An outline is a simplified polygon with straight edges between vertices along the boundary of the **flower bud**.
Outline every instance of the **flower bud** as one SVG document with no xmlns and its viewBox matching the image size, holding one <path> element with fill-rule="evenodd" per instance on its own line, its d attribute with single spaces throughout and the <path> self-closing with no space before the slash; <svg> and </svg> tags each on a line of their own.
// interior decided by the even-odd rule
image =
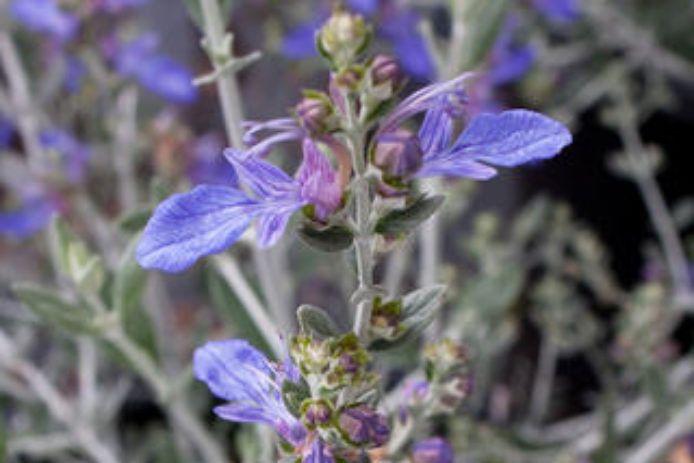
<svg viewBox="0 0 694 463">
<path fill-rule="evenodd" d="M 413 455 L 413 463 L 453 463 L 454 459 L 454 453 L 452 447 L 443 438 L 435 437 L 419 443 L 415 444 L 412 451 Z"/>
<path fill-rule="evenodd" d="M 326 400 L 307 400 L 302 406 L 302 421 L 309 430 L 313 430 L 319 427 L 325 427 L 331 424 L 333 411 L 331 405 Z"/>
<path fill-rule="evenodd" d="M 370 36 L 370 32 L 362 17 L 345 11 L 335 11 L 322 28 L 319 33 L 318 44 L 319 49 L 325 57 L 331 61 L 337 68 L 341 69 L 353 63 L 359 55 L 367 46 Z"/>
<path fill-rule="evenodd" d="M 401 80 L 401 74 L 399 65 L 395 58 L 384 54 L 380 54 L 375 57 L 371 63 L 370 69 L 372 82 L 375 85 L 379 85 L 391 83 L 394 88 Z"/>
<path fill-rule="evenodd" d="M 290 350 L 290 354 L 300 371 L 305 375 L 321 373 L 330 361 L 330 354 L 329 349 L 326 343 L 311 339 L 309 336 L 300 335 L 292 339 Z"/>
<path fill-rule="evenodd" d="M 407 176 L 415 172 L 421 164 L 422 156 L 421 146 L 418 138 L 408 131 L 403 129 L 398 129 L 393 132 L 385 134 L 381 136 L 376 146 L 373 158 L 373 163 L 382 170 L 386 181 L 390 179 L 399 179 Z"/>
<path fill-rule="evenodd" d="M 404 328 L 400 323 L 401 307 L 401 301 L 397 300 L 386 303 L 382 303 L 381 299 L 378 296 L 374 301 L 371 316 L 371 322 L 370 327 L 374 338 L 379 338 L 391 340 L 396 338 L 403 332 Z"/>
<path fill-rule="evenodd" d="M 440 342 L 428 345 L 425 349 L 424 357 L 425 365 L 425 371 L 430 382 L 437 386 L 431 390 L 435 392 L 433 408 L 437 411 L 443 413 L 453 413 L 462 401 L 469 395 L 472 384 L 467 355 L 463 346 L 446 339 Z"/>
<path fill-rule="evenodd" d="M 338 419 L 338 427 L 344 439 L 356 446 L 380 447 L 387 442 L 389 435 L 389 430 L 386 418 L 381 414 L 374 411 L 364 404 L 359 405 L 347 408 L 342 411 Z"/>
<path fill-rule="evenodd" d="M 329 130 L 333 114 L 333 110 L 328 97 L 319 94 L 315 95 L 312 94 L 303 98 L 294 108 L 294 113 L 303 127 L 309 132 L 313 134 L 322 133 Z"/>
</svg>

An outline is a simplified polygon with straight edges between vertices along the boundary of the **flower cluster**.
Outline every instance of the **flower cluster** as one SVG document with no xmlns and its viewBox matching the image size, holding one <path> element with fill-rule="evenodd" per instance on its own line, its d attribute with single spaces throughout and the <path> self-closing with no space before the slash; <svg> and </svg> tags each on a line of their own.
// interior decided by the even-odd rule
<svg viewBox="0 0 694 463">
<path fill-rule="evenodd" d="M 383 109 L 390 107 L 399 87 L 398 63 L 381 55 L 361 61 L 369 34 L 360 17 L 339 11 L 321 30 L 317 44 L 334 69 L 327 93 L 312 91 L 296 106 L 295 117 L 246 124 L 246 150 L 228 149 L 224 153 L 242 186 L 199 185 L 192 192 L 174 195 L 159 206 L 147 226 L 137 252 L 139 263 L 146 268 L 175 272 L 188 268 L 201 257 L 222 251 L 237 241 L 254 222 L 258 244 L 262 248 L 274 245 L 284 232 L 293 213 L 301 210 L 305 224 L 316 229 L 339 226 L 349 230 L 351 225 L 342 212 L 352 197 L 352 175 L 358 164 L 369 162 L 375 168 L 370 180 L 380 183 L 379 193 L 409 195 L 416 179 L 434 176 L 461 177 L 483 180 L 493 177 L 498 172 L 492 166 L 511 167 L 552 157 L 571 141 L 570 133 L 562 124 L 538 113 L 525 110 L 511 110 L 496 114 L 480 114 L 468 122 L 464 130 L 457 132 L 455 128 L 466 120 L 464 82 L 468 76 L 464 75 L 450 81 L 425 87 L 407 98 L 384 116 Z M 276 144 L 292 140 L 301 141 L 303 161 L 293 177 L 265 159 Z M 373 130 L 374 134 L 365 150 L 350 159 L 351 137 L 356 125 L 364 132 Z M 419 113 L 425 113 L 424 121 L 416 134 L 403 126 Z"/>
<path fill-rule="evenodd" d="M 297 345 L 311 341 L 299 338 L 293 342 L 292 357 L 287 356 L 281 364 L 272 363 L 259 351 L 250 346 L 247 341 L 235 339 L 209 342 L 195 351 L 194 358 L 194 373 L 196 378 L 206 383 L 213 395 L 231 402 L 213 409 L 220 418 L 232 421 L 261 423 L 272 427 L 283 440 L 285 451 L 304 462 L 333 462 L 337 454 L 351 455 L 355 452 L 382 446 L 388 440 L 389 430 L 386 418 L 354 394 L 355 388 L 345 383 L 326 389 L 316 385 L 324 382 L 318 378 L 337 375 L 353 375 L 366 366 L 357 366 L 345 344 L 355 345 L 348 335 L 340 339 L 329 340 L 333 347 L 313 351 L 296 349 Z M 311 367 L 308 373 L 305 355 L 311 355 L 321 363 L 333 365 L 318 369 Z M 299 369 L 293 362 L 298 361 Z"/>
</svg>

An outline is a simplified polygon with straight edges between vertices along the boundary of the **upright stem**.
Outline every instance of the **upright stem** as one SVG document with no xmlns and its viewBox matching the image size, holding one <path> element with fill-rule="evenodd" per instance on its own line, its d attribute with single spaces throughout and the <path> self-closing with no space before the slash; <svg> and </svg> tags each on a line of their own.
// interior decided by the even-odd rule
<svg viewBox="0 0 694 463">
<path fill-rule="evenodd" d="M 34 172 L 41 172 L 43 168 L 43 150 L 38 141 L 39 128 L 39 122 L 35 116 L 35 109 L 32 105 L 27 77 L 24 71 L 18 52 L 10 35 L 6 30 L 0 29 L 0 61 L 9 86 L 9 91 L 16 117 L 17 126 L 31 167 Z"/>
<path fill-rule="evenodd" d="M 243 109 L 237 80 L 234 72 L 224 68 L 225 60 L 233 60 L 232 50 L 224 50 L 226 37 L 222 14 L 217 0 L 200 0 L 203 16 L 204 27 L 208 46 L 211 51 L 211 59 L 217 78 L 218 97 L 222 110 L 226 131 L 233 148 L 240 150 L 244 149 L 242 128 L 243 114 Z M 284 294 L 278 289 L 287 286 L 277 286 L 276 281 L 280 278 L 288 278 L 288 272 L 282 272 L 275 268 L 281 260 L 273 258 L 273 250 L 264 251 L 253 247 L 253 258 L 258 275 L 260 284 L 270 309 L 275 316 L 283 325 L 288 321 L 289 295 Z M 275 332 L 266 334 L 274 336 Z"/>
<path fill-rule="evenodd" d="M 675 303 L 681 298 L 691 298 L 692 286 L 690 282 L 689 271 L 685 252 L 675 224 L 661 191 L 650 167 L 650 162 L 638 130 L 638 117 L 626 96 L 622 96 L 621 109 L 618 119 L 618 130 L 624 144 L 625 151 L 632 167 L 635 181 L 644 201 L 662 248 L 675 292 Z"/>
<path fill-rule="evenodd" d="M 217 88 L 227 133 L 234 148 L 239 149 L 243 148 L 241 123 L 243 119 L 243 112 L 238 84 L 234 72 L 221 72 L 222 64 L 213 57 L 212 61 L 215 71 L 219 73 L 217 80 Z M 225 53 L 224 47 L 225 35 L 223 17 L 217 0 L 200 0 L 205 31 L 209 48 L 215 52 Z"/>
<path fill-rule="evenodd" d="M 540 423 L 545 416 L 550 400 L 557 362 L 558 352 L 556 344 L 550 337 L 541 339 L 540 353 L 536 370 L 531 398 L 529 416 L 531 421 L 535 423 Z"/>
<path fill-rule="evenodd" d="M 116 110 L 117 118 L 117 125 L 115 129 L 114 154 L 113 161 L 118 181 L 118 189 L 120 206 L 122 210 L 128 210 L 135 206 L 138 201 L 136 176 L 134 162 L 137 128 L 136 120 L 137 116 L 138 92 L 137 88 L 133 86 L 125 89 L 118 97 Z"/>
<path fill-rule="evenodd" d="M 358 286 L 354 296 L 354 302 L 357 306 L 353 330 L 362 342 L 368 342 L 368 329 L 371 316 L 372 300 L 370 293 L 373 286 L 373 272 L 372 237 L 370 224 L 371 204 L 368 179 L 366 178 L 365 141 L 365 136 L 359 122 L 353 106 L 348 104 L 347 113 L 348 135 L 351 151 L 352 162 L 355 172 L 354 186 L 356 234 L 355 241 L 355 249 L 357 268 Z M 345 94 L 345 101 L 349 101 L 349 96 Z"/>
</svg>

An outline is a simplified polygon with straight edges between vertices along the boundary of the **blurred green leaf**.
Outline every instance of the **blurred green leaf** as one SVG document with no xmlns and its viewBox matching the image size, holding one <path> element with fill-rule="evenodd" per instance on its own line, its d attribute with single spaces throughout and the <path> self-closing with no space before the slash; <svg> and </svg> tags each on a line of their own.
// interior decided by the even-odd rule
<svg viewBox="0 0 694 463">
<path fill-rule="evenodd" d="M 421 223 L 430 217 L 442 204 L 445 198 L 442 195 L 427 197 L 423 195 L 416 199 L 410 204 L 403 209 L 395 210 L 390 212 L 377 221 L 375 228 L 376 232 L 383 235 L 396 237 L 401 235 L 405 235 L 411 232 Z"/>
<path fill-rule="evenodd" d="M 94 314 L 87 306 L 70 302 L 66 300 L 59 294 L 53 291 L 41 288 L 31 283 L 21 283 L 13 286 L 13 291 L 31 312 L 48 325 L 53 325 L 72 333 L 89 333 L 94 334 L 96 330 L 94 324 Z"/>
<path fill-rule="evenodd" d="M 304 226 L 298 230 L 298 236 L 308 245 L 315 249 L 326 252 L 338 252 L 347 249 L 352 245 L 353 239 L 353 235 L 350 230 L 342 226 L 334 226 L 323 229 L 317 229 L 310 226 Z"/>
<path fill-rule="evenodd" d="M 336 325 L 327 313 L 323 309 L 310 305 L 301 305 L 297 310 L 297 316 L 299 323 L 302 332 L 320 338 L 326 338 L 338 336 L 340 333 Z"/>
<path fill-rule="evenodd" d="M 123 255 L 115 274 L 112 293 L 112 299 L 113 310 L 118 313 L 125 333 L 142 348 L 148 352 L 154 359 L 158 359 L 156 335 L 151 317 L 143 305 L 143 296 L 147 283 L 149 273 L 138 264 L 134 255 L 135 249 L 140 239 L 139 233 L 131 239 Z"/>
<path fill-rule="evenodd" d="M 145 206 L 127 212 L 120 217 L 117 222 L 117 227 L 123 232 L 129 234 L 133 234 L 142 230 L 153 213 L 153 207 Z"/>
</svg>

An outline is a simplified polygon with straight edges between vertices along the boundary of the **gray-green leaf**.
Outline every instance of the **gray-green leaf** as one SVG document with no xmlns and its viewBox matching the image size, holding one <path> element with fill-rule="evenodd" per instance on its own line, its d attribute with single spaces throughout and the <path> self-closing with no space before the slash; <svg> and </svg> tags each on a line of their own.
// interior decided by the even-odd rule
<svg viewBox="0 0 694 463">
<path fill-rule="evenodd" d="M 148 278 L 148 272 L 139 266 L 133 254 L 140 238 L 139 234 L 132 238 L 122 257 L 115 275 L 113 287 L 113 309 L 119 315 L 123 328 L 127 335 L 154 358 L 157 358 L 155 330 L 150 316 L 143 305 L 142 301 Z"/>
<path fill-rule="evenodd" d="M 383 235 L 396 237 L 410 233 L 420 224 L 434 214 L 443 202 L 444 196 L 439 195 L 428 197 L 422 195 L 408 206 L 402 209 L 392 211 L 379 219 L 375 227 L 376 232 Z"/>
<path fill-rule="evenodd" d="M 87 306 L 70 302 L 54 291 L 44 289 L 30 283 L 21 283 L 13 286 L 13 291 L 31 312 L 48 325 L 54 325 L 71 333 L 92 333 L 96 331 L 94 324 L 94 314 Z"/>
<path fill-rule="evenodd" d="M 320 338 L 326 338 L 338 336 L 340 333 L 338 328 L 331 318 L 323 309 L 310 305 L 301 305 L 297 310 L 297 316 L 301 330 L 305 333 Z"/>
<path fill-rule="evenodd" d="M 334 226 L 324 229 L 318 229 L 308 226 L 304 226 L 298 230 L 299 237 L 308 245 L 318 250 L 326 252 L 338 252 L 347 249 L 352 245 L 353 239 L 353 234 L 348 228 L 341 226 Z"/>
</svg>

